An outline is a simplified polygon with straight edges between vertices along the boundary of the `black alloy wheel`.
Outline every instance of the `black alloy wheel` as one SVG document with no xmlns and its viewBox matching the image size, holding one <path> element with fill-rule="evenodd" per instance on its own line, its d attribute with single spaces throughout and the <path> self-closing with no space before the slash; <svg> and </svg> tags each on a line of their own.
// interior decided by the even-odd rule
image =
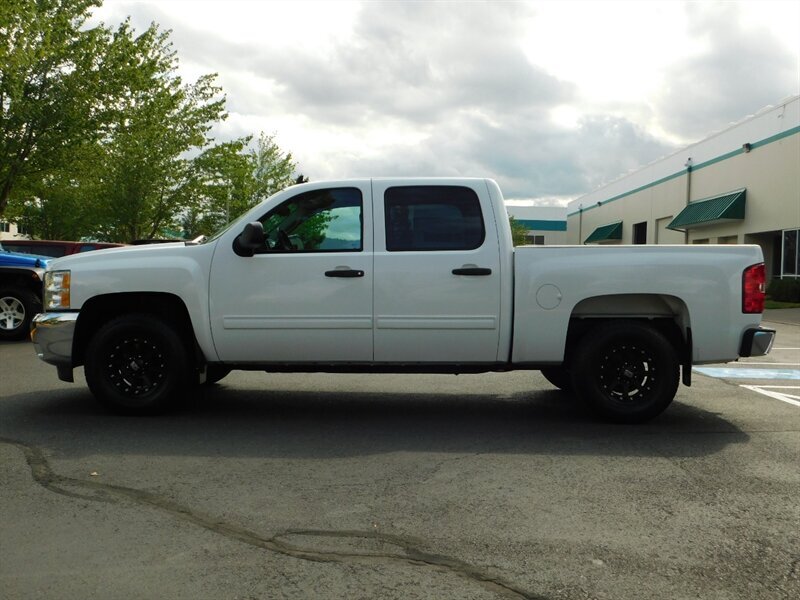
<svg viewBox="0 0 800 600">
<path fill-rule="evenodd" d="M 89 343 L 86 355 L 85 373 L 88 385 L 99 401 L 116 412 L 132 414 L 143 414 L 159 412 L 167 408 L 177 400 L 180 393 L 188 387 L 190 379 L 190 365 L 186 346 L 174 329 L 154 316 L 138 314 L 117 317 L 101 327 Z"/>
<path fill-rule="evenodd" d="M 575 355 L 572 382 L 578 396 L 601 416 L 619 422 L 640 422 L 648 420 L 661 413 L 672 401 L 677 390 L 679 377 L 679 365 L 676 351 L 662 333 L 645 324 L 631 321 L 610 321 L 602 324 L 591 330 L 581 341 Z"/>
</svg>

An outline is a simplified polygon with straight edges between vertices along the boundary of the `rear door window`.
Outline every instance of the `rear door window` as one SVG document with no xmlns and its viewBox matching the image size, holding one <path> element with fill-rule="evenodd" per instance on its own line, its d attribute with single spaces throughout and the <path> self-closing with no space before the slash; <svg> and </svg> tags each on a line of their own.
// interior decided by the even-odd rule
<svg viewBox="0 0 800 600">
<path fill-rule="evenodd" d="M 459 186 L 404 186 L 387 188 L 384 196 L 385 208 L 386 245 L 388 251 L 446 251 L 471 250 L 481 247 L 485 238 L 485 229 L 478 196 L 472 189 Z"/>
</svg>

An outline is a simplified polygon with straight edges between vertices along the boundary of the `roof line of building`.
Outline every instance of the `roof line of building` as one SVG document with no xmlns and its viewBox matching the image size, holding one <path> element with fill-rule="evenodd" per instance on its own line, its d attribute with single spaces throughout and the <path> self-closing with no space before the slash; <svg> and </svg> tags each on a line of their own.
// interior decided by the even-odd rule
<svg viewBox="0 0 800 600">
<path fill-rule="evenodd" d="M 795 134 L 800 133 L 800 126 L 795 127 L 750 144 L 750 149 L 739 148 L 699 164 L 691 166 L 692 171 L 696 171 L 758 148 L 780 140 Z M 568 217 L 585 212 L 609 203 L 659 185 L 676 178 L 685 176 L 689 167 L 657 180 L 586 207 L 580 208 L 576 211 L 567 214 Z"/>
</svg>

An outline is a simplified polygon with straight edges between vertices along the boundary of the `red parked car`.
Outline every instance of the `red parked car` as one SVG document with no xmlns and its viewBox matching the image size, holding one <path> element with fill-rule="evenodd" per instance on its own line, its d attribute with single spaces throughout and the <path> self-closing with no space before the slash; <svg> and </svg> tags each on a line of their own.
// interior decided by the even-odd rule
<svg viewBox="0 0 800 600">
<path fill-rule="evenodd" d="M 116 243 L 63 241 L 55 240 L 27 240 L 7 239 L 2 241 L 3 248 L 9 252 L 13 252 L 53 257 L 59 257 L 89 251 L 107 248 L 120 247 L 124 245 Z"/>
</svg>

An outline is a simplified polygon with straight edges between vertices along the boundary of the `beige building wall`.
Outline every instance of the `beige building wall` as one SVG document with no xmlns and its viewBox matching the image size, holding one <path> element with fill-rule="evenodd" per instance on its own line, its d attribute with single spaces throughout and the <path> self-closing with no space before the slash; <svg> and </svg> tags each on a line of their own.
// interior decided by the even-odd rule
<svg viewBox="0 0 800 600">
<path fill-rule="evenodd" d="M 694 145 L 573 202 L 568 209 L 566 243 L 581 244 L 596 228 L 622 220 L 622 239 L 605 243 L 632 244 L 634 223 L 647 222 L 647 244 L 720 243 L 759 243 L 764 253 L 768 274 L 773 275 L 780 259 L 782 231 L 800 228 L 800 97 L 795 97 L 782 105 L 765 111 L 713 137 Z M 684 209 L 687 203 L 723 195 L 741 189 L 746 189 L 745 218 L 728 223 L 692 226 L 687 233 L 666 229 L 670 221 Z"/>
<path fill-rule="evenodd" d="M 600 201 L 600 206 L 596 204 L 585 209 L 581 214 L 568 216 L 567 229 L 567 244 L 581 244 L 596 228 L 619 221 L 623 221 L 623 237 L 619 243 L 630 244 L 633 240 L 633 224 L 647 222 L 647 243 L 676 244 L 684 244 L 684 237 L 682 233 L 666 230 L 666 225 L 684 208 L 686 201 L 686 177 L 682 176 L 665 182 L 659 185 L 645 188 L 609 202 Z M 656 225 L 661 224 L 661 232 Z"/>
</svg>

